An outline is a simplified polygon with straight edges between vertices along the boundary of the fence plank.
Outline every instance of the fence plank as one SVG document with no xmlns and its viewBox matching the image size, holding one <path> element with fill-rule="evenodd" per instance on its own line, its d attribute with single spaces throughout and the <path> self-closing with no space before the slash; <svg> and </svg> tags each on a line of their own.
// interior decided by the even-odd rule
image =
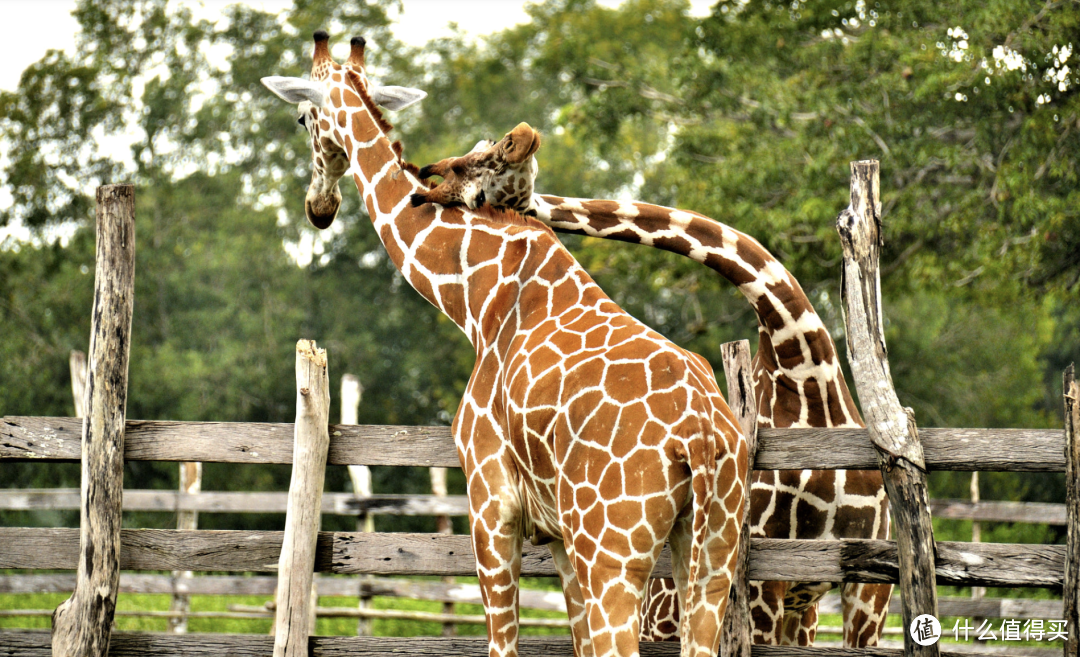
<svg viewBox="0 0 1080 657">
<path fill-rule="evenodd" d="M 105 657 L 108 651 L 118 586 L 125 421 L 132 316 L 133 312 L 135 255 L 134 189 L 132 185 L 106 185 L 97 188 L 97 234 L 95 278 L 89 357 L 90 362 L 83 404 L 85 419 L 81 424 L 81 475 L 80 554 L 76 587 L 71 597 L 58 606 L 53 617 L 53 652 L 56 657 Z"/>
<path fill-rule="evenodd" d="M 386 533 L 320 532 L 316 556 L 316 570 L 340 574 L 423 575 L 472 576 L 476 572 L 468 535 Z M 121 569 L 130 570 L 169 570 L 274 572 L 282 541 L 282 532 L 130 529 L 122 531 Z M 834 541 L 755 539 L 751 541 L 751 579 L 790 581 L 844 581 L 897 582 L 898 562 L 895 542 L 864 539 Z M 937 542 L 938 584 L 1061 588 L 1063 581 L 1065 546 L 1047 545 Z M 47 528 L 0 528 L 0 568 L 39 569 L 75 569 L 78 553 L 78 530 Z M 521 575 L 556 577 L 548 549 L 526 543 Z M 671 577 L 670 562 L 666 548 L 654 573 L 656 577 Z"/>
<path fill-rule="evenodd" d="M 291 438 L 294 430 L 292 424 L 158 421 L 128 420 L 125 435 L 125 460 L 186 461 L 287 464 L 292 462 Z M 920 430 L 926 464 L 929 470 L 1043 472 L 1065 472 L 1064 431 L 1052 429 L 986 429 L 946 428 Z M 328 459 L 329 465 L 430 466 L 459 467 L 458 459 L 448 426 L 330 425 L 331 444 Z M 761 428 L 758 433 L 759 446 L 754 469 L 876 469 L 877 459 L 865 428 Z M 73 418 L 8 416 L 0 417 L 0 460 L 78 461 L 80 423 Z"/>
<path fill-rule="evenodd" d="M 880 221 L 879 164 L 876 160 L 851 162 L 850 206 L 836 219 L 843 250 L 843 266 L 841 284 L 846 329 L 848 358 L 871 440 L 878 451 L 879 465 L 888 495 L 899 551 L 899 582 L 903 603 L 903 628 L 911 627 L 916 618 L 923 614 L 938 615 L 935 582 L 935 550 L 923 451 L 912 410 L 901 407 L 893 386 L 884 335 L 878 263 L 882 239 Z M 935 657 L 941 652 L 937 645 L 921 645 L 905 633 L 905 655 Z"/>
<path fill-rule="evenodd" d="M 1066 525 L 1066 506 L 1062 504 L 1022 502 L 981 501 L 976 503 L 965 500 L 941 499 L 930 499 L 930 507 L 933 517 L 938 518 L 971 520 L 985 522 L 1003 522 L 1060 525 Z"/>
<path fill-rule="evenodd" d="M 201 492 L 197 495 L 184 495 L 175 491 L 134 489 L 123 491 L 123 507 L 124 511 L 158 511 L 162 512 L 193 511 L 207 513 L 286 513 L 288 493 L 282 492 Z M 442 497 L 416 494 L 389 494 L 358 498 L 351 493 L 324 493 L 322 507 L 323 514 L 350 515 L 360 514 L 416 516 L 433 515 L 465 516 L 468 512 L 467 498 L 463 496 Z M 977 503 L 956 499 L 930 499 L 930 508 L 935 518 L 1058 525 L 1066 525 L 1066 508 L 1065 504 L 1019 502 L 983 501 Z M 0 510 L 50 510 L 79 508 L 79 489 L 0 489 Z"/>
<path fill-rule="evenodd" d="M 316 636 L 309 639 L 309 652 L 314 657 L 393 657 L 403 655 L 419 657 L 488 657 L 488 643 L 486 637 L 342 637 Z M 154 657 L 165 654 L 181 654 L 187 657 L 264 657 L 272 648 L 271 638 L 255 635 L 203 634 L 175 635 L 117 632 L 115 636 L 110 657 Z M 901 657 L 904 651 L 894 648 L 873 648 L 851 649 L 828 647 L 765 646 L 754 645 L 751 652 L 752 657 Z M 0 632 L 0 657 L 49 657 L 47 635 L 36 633 Z M 522 657 L 573 657 L 573 647 L 569 637 L 520 637 L 518 654 Z M 640 657 L 677 657 L 680 649 L 679 642 L 642 642 L 640 646 Z M 946 650 L 941 653 L 944 657 L 968 657 L 991 653 Z"/>
<path fill-rule="evenodd" d="M 1023 598 L 984 598 L 976 601 L 966 597 L 939 597 L 939 611 L 942 616 L 961 616 L 965 617 L 1058 619 L 1063 617 L 1063 600 Z M 366 595 L 481 604 L 479 588 L 476 584 L 454 584 L 406 579 L 379 577 L 361 583 L 358 590 Z M 215 576 L 205 575 L 181 583 L 178 590 L 191 595 L 228 595 L 269 596 L 273 594 L 277 578 L 266 576 Z M 0 575 L 0 593 L 8 594 L 70 592 L 74 589 L 75 574 L 23 574 L 19 575 Z M 169 594 L 173 591 L 171 579 L 165 575 L 121 573 L 119 593 L 146 593 Z M 565 600 L 560 592 L 522 589 L 520 605 L 525 608 L 565 612 Z M 348 577 L 323 577 L 316 582 L 319 596 L 355 596 L 358 589 L 355 579 Z M 841 614 L 840 596 L 831 594 L 825 596 L 819 604 L 819 614 Z M 891 600 L 890 613 L 900 613 L 900 599 L 896 596 Z"/>
<path fill-rule="evenodd" d="M 380 577 L 366 579 L 358 583 L 354 577 L 323 577 L 316 580 L 318 596 L 348 597 L 360 595 L 405 598 L 443 602 L 482 604 L 479 585 Z M 195 577 L 181 582 L 175 589 L 189 595 L 224 595 L 273 596 L 278 578 L 270 576 L 208 576 Z M 75 574 L 22 574 L 18 575 L 0 575 L 0 593 L 7 594 L 70 592 L 74 589 Z M 165 575 L 121 573 L 119 593 L 144 593 L 171 594 L 174 589 L 171 578 Z M 530 589 L 521 589 L 520 604 L 523 608 L 566 612 L 565 600 L 561 592 Z"/>
</svg>

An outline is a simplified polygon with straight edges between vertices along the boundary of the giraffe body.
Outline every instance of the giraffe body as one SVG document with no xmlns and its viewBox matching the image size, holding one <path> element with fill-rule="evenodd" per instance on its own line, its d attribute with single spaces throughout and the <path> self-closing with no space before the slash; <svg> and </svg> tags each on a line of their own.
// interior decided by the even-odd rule
<svg viewBox="0 0 1080 657">
<path fill-rule="evenodd" d="M 648 204 L 542 195 L 537 197 L 538 219 L 557 230 L 642 244 L 678 253 L 708 266 L 733 283 L 754 307 L 759 323 L 759 345 L 753 361 L 760 427 L 864 427 L 846 384 L 831 336 L 795 278 L 765 249 L 751 237 L 700 214 Z M 753 471 L 750 495 L 751 531 L 753 536 L 796 539 L 889 538 L 889 510 L 880 471 Z M 752 582 L 750 597 L 755 643 L 812 645 L 816 631 L 818 599 L 833 587 L 827 583 Z M 856 647 L 875 646 L 881 635 L 892 589 L 891 585 L 848 583 L 841 585 L 845 646 Z M 676 638 L 679 608 L 671 580 L 653 580 L 646 598 L 642 628 L 643 638 L 663 641 Z"/>
<path fill-rule="evenodd" d="M 341 203 L 336 180 L 350 171 L 389 256 L 409 283 L 464 330 L 477 351 L 476 364 L 454 422 L 453 432 L 468 484 L 471 526 L 492 657 L 517 654 L 518 579 L 523 538 L 549 543 L 576 623 L 575 648 L 578 654 L 637 656 L 641 597 L 666 538 L 672 542 L 674 571 L 685 606 L 681 619 L 684 656 L 712 654 L 716 649 L 740 532 L 747 456 L 744 440 L 705 360 L 674 345 L 625 313 L 602 292 L 545 225 L 517 214 L 413 204 L 412 195 L 428 192 L 385 135 L 390 130 L 373 103 L 378 96 L 399 107 L 419 94 L 374 88 L 363 73 L 362 40 L 344 67 L 330 61 L 326 33 L 317 33 L 312 82 L 267 77 L 263 82 L 282 98 L 295 103 L 312 140 L 314 169 L 304 208 L 314 226 L 328 227 Z"/>
<path fill-rule="evenodd" d="M 796 279 L 753 238 L 698 214 L 642 203 L 537 196 L 528 207 L 539 219 L 556 230 L 644 244 L 684 255 L 712 268 L 737 286 L 751 303 L 759 320 L 759 348 L 754 359 L 755 387 L 761 427 L 850 427 L 863 426 L 839 367 L 835 345 Z M 758 471 L 753 474 L 751 493 L 751 530 L 755 536 L 796 539 L 888 538 L 888 508 L 879 471 Z M 825 583 L 756 582 L 750 587 L 755 639 L 758 643 L 812 645 L 817 621 L 816 603 L 833 585 Z M 506 154 L 489 142 L 481 142 L 465 157 L 445 160 L 434 167 L 453 162 L 454 185 L 485 190 L 489 198 L 533 189 L 537 167 L 509 169 Z M 875 645 L 880 637 L 891 593 L 890 585 L 845 584 L 842 588 L 845 645 L 856 647 Z M 660 579 L 650 582 L 643 613 L 642 639 L 677 640 L 679 608 L 674 582 Z M 495 176 L 511 170 L 516 180 Z"/>
</svg>

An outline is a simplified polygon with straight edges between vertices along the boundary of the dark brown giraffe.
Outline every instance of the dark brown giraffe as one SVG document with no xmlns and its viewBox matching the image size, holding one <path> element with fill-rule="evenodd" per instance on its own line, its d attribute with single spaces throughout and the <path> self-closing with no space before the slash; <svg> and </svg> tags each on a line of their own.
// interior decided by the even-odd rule
<svg viewBox="0 0 1080 657">
<path fill-rule="evenodd" d="M 398 109 L 423 96 L 421 91 L 375 87 L 363 73 L 363 40 L 353 39 L 353 54 L 343 67 L 330 60 L 326 32 L 317 32 L 311 81 L 268 76 L 262 82 L 284 100 L 297 104 L 300 122 L 311 135 L 314 170 L 304 209 L 313 226 L 330 226 L 340 205 L 339 178 L 351 172 L 386 251 L 408 282 L 463 330 L 476 348 L 476 364 L 452 427 L 468 486 L 470 521 L 492 657 L 517 655 L 519 576 L 523 538 L 549 543 L 576 621 L 575 648 L 578 654 L 637 656 L 642 593 L 666 539 L 671 541 L 674 572 L 685 608 L 680 621 L 683 657 L 708 657 L 716 652 L 740 530 L 747 456 L 745 441 L 718 389 L 710 365 L 639 323 L 611 301 L 542 223 L 515 213 L 411 204 L 411 195 L 429 191 L 387 136 L 390 128 L 375 103 Z"/>
</svg>

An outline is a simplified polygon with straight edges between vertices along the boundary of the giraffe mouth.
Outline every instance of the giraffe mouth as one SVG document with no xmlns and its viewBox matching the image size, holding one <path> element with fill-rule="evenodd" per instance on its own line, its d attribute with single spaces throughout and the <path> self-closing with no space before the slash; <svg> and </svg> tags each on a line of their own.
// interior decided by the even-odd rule
<svg viewBox="0 0 1080 657">
<path fill-rule="evenodd" d="M 336 217 L 337 212 L 340 206 L 340 198 L 336 198 L 331 195 L 324 197 L 305 198 L 305 214 L 309 222 L 318 229 L 322 230 L 327 228 L 332 224 Z"/>
</svg>

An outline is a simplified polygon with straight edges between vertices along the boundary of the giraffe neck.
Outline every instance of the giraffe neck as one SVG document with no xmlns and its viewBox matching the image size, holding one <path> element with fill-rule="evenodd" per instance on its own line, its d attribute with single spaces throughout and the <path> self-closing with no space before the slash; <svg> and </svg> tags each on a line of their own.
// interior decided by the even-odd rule
<svg viewBox="0 0 1080 657">
<path fill-rule="evenodd" d="M 355 183 L 363 199 L 374 226 L 390 258 L 409 284 L 459 326 L 479 353 L 498 341 L 506 318 L 515 312 L 520 300 L 511 292 L 523 278 L 588 279 L 587 275 L 546 226 L 516 214 L 485 209 L 477 212 L 428 204 L 413 208 L 410 196 L 429 189 L 400 158 L 383 129 L 384 122 L 374 116 L 365 97 L 356 106 L 350 102 L 355 95 L 347 85 L 341 85 L 342 103 L 334 111 Z M 600 302 L 603 295 L 596 286 L 592 301 Z"/>
<path fill-rule="evenodd" d="M 711 268 L 735 285 L 754 308 L 759 324 L 759 345 L 754 360 L 760 424 L 767 426 L 862 426 L 862 422 L 840 369 L 837 351 L 830 335 L 797 280 L 776 259 L 753 238 L 702 215 L 649 204 L 537 195 L 538 219 L 558 231 L 637 243 L 684 255 Z"/>
</svg>

